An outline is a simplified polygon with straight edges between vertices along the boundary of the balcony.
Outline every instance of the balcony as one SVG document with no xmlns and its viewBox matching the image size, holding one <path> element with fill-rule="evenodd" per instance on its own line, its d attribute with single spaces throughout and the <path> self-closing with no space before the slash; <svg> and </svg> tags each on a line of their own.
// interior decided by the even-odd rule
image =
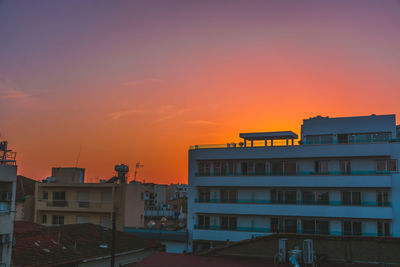
<svg viewBox="0 0 400 267">
<path fill-rule="evenodd" d="M 198 203 L 191 205 L 193 213 L 204 214 L 221 214 L 250 215 L 273 216 L 314 217 L 316 216 L 324 218 L 349 218 L 372 219 L 383 219 L 391 220 L 393 216 L 392 211 L 392 207 L 367 205 L 363 206 L 331 205 L 285 204 L 253 204 L 243 203 L 239 204 L 235 203 Z"/>
<path fill-rule="evenodd" d="M 270 228 L 243 227 L 237 227 L 234 229 L 222 229 L 221 226 L 205 226 L 195 224 L 194 226 L 194 230 L 200 230 L 211 231 L 215 233 L 217 231 L 221 232 L 222 231 L 231 232 L 229 231 L 236 232 L 245 232 L 260 233 L 271 234 L 273 233 Z M 277 232 L 282 233 L 295 233 L 300 234 L 323 235 L 327 235 L 340 236 L 344 235 L 355 236 L 371 236 L 376 237 L 379 235 L 376 233 L 363 232 L 359 233 L 354 232 L 343 234 L 345 233 L 335 231 L 331 231 L 324 233 L 320 233 L 316 231 L 312 231 L 301 229 L 297 229 L 294 231 L 289 231 L 281 230 Z M 388 237 L 392 236 L 392 234 L 386 234 L 383 236 Z M 226 236 L 224 240 L 228 239 Z"/>
<path fill-rule="evenodd" d="M 392 207 L 392 202 L 387 201 L 383 202 L 367 201 L 362 201 L 358 203 L 350 203 L 343 201 L 332 201 L 326 200 L 328 201 L 320 200 L 297 200 L 293 201 L 289 200 L 274 201 L 268 200 L 255 200 L 247 199 L 227 200 L 215 199 L 203 200 L 195 198 L 195 203 L 225 203 L 230 204 L 234 203 L 239 204 L 259 204 L 282 205 L 320 205 L 324 206 L 328 205 L 345 206 L 364 206 L 387 207 Z"/>
<path fill-rule="evenodd" d="M 283 172 L 249 172 L 243 173 L 237 172 L 229 173 L 231 172 L 215 173 L 203 173 L 195 172 L 195 177 L 231 177 L 242 176 L 240 177 L 247 176 L 351 176 L 382 175 L 388 175 L 400 173 L 396 171 L 386 171 L 364 170 L 358 171 L 345 172 L 335 171 L 331 171 L 322 173 L 318 173 L 310 171 L 285 173 Z"/>
<path fill-rule="evenodd" d="M 103 202 L 85 201 L 81 201 L 59 200 L 45 200 L 41 199 L 37 201 L 37 210 L 60 211 L 72 211 L 83 212 L 81 211 L 88 212 L 112 212 L 112 202 Z"/>
</svg>

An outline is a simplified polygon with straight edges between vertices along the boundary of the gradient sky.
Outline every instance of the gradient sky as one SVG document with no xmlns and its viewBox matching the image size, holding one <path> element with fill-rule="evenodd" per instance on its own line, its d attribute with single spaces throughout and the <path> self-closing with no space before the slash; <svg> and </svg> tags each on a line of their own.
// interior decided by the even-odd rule
<svg viewBox="0 0 400 267">
<path fill-rule="evenodd" d="M 376 114 L 400 114 L 400 1 L 217 1 L 103 1 L 99 0 L 71 1 L 36 1 L 0 0 L 0 130 L 2 139 L 7 139 L 11 148 L 18 152 L 17 157 L 20 174 L 37 179 L 43 179 L 51 174 L 51 166 L 74 166 L 80 151 L 78 166 L 85 168 L 88 179 L 112 177 L 114 164 L 124 162 L 131 166 L 132 176 L 135 163 L 139 161 L 145 166 L 137 172 L 139 179 L 158 183 L 187 182 L 187 154 L 190 145 L 239 141 L 238 132 L 292 130 L 298 133 L 303 119 L 318 115 L 349 116 Z"/>
</svg>

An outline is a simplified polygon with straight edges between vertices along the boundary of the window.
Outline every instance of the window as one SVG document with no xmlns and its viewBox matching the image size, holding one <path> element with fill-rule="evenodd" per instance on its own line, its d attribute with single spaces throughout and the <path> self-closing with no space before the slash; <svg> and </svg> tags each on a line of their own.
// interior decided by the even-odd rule
<svg viewBox="0 0 400 267">
<path fill-rule="evenodd" d="M 101 202 L 112 202 L 112 193 L 110 192 L 101 192 Z"/>
<path fill-rule="evenodd" d="M 47 224 L 47 215 L 45 214 L 43 215 L 42 216 L 42 224 Z"/>
<path fill-rule="evenodd" d="M 221 229 L 228 230 L 236 230 L 237 228 L 237 219 L 236 217 L 226 216 L 221 216 L 220 219 L 221 225 Z"/>
<path fill-rule="evenodd" d="M 296 173 L 296 162 L 294 161 L 284 161 L 284 174 L 287 175 L 295 175 Z"/>
<path fill-rule="evenodd" d="M 237 164 L 235 160 L 228 160 L 227 163 L 227 169 L 228 175 L 236 175 L 237 173 Z"/>
<path fill-rule="evenodd" d="M 351 161 L 349 160 L 340 160 L 340 173 L 343 174 L 351 174 Z"/>
<path fill-rule="evenodd" d="M 315 202 L 315 196 L 314 192 L 308 191 L 303 191 L 302 194 L 302 203 L 305 204 L 314 204 Z"/>
<path fill-rule="evenodd" d="M 330 234 L 329 223 L 329 221 L 326 221 L 318 220 L 316 221 L 318 234 L 328 234 L 326 235 Z"/>
<path fill-rule="evenodd" d="M 200 161 L 198 162 L 199 174 L 201 176 L 210 176 L 210 165 L 211 165 L 209 161 Z"/>
<path fill-rule="evenodd" d="M 361 205 L 361 192 L 342 192 L 342 204 L 345 205 Z"/>
<path fill-rule="evenodd" d="M 295 219 L 285 219 L 285 232 L 292 233 L 297 233 L 297 220 Z"/>
<path fill-rule="evenodd" d="M 397 172 L 397 160 L 393 159 L 379 159 L 381 160 L 376 160 L 376 171 L 379 172 Z"/>
<path fill-rule="evenodd" d="M 55 225 L 63 225 L 64 223 L 64 216 L 62 215 L 53 215 L 52 218 L 52 224 Z"/>
<path fill-rule="evenodd" d="M 390 223 L 388 222 L 377 222 L 377 235 L 380 236 L 390 236 Z"/>
<path fill-rule="evenodd" d="M 296 204 L 297 202 L 297 192 L 295 191 L 285 191 L 285 203 L 288 204 Z"/>
<path fill-rule="evenodd" d="M 315 161 L 315 174 L 328 174 L 328 161 Z"/>
<path fill-rule="evenodd" d="M 63 207 L 67 206 L 67 202 L 65 200 L 65 192 L 53 192 L 53 206 L 59 207 Z"/>
<path fill-rule="evenodd" d="M 303 220 L 303 224 L 302 222 L 303 228 L 303 233 L 308 234 L 315 234 L 315 220 Z"/>
<path fill-rule="evenodd" d="M 361 235 L 362 233 L 362 227 L 361 222 L 355 221 L 343 221 L 342 224 L 342 230 L 344 235 Z"/>
<path fill-rule="evenodd" d="M 90 205 L 90 193 L 88 192 L 78 192 L 78 199 L 79 207 L 82 208 L 88 208 Z"/>
<path fill-rule="evenodd" d="M 47 200 L 48 200 L 48 192 L 43 192 L 42 199 Z"/>
<path fill-rule="evenodd" d="M 210 190 L 208 189 L 199 189 L 199 202 L 210 202 Z"/>
<path fill-rule="evenodd" d="M 206 216 L 200 215 L 198 217 L 198 223 L 199 229 L 210 229 L 210 216 Z"/>
<path fill-rule="evenodd" d="M 255 165 L 255 175 L 265 175 L 266 171 L 266 161 L 264 160 L 256 160 Z"/>
<path fill-rule="evenodd" d="M 276 190 L 271 190 L 271 203 L 282 203 L 284 202 L 283 191 L 279 190 L 280 191 Z"/>
<path fill-rule="evenodd" d="M 271 164 L 271 169 L 272 175 L 283 175 L 283 161 L 272 161 Z"/>
<path fill-rule="evenodd" d="M 377 194 L 377 205 L 380 206 L 390 206 L 389 197 L 389 192 L 385 191 L 378 191 Z"/>
<path fill-rule="evenodd" d="M 235 189 L 221 189 L 221 202 L 226 203 L 236 203 L 237 201 L 237 190 Z"/>
<path fill-rule="evenodd" d="M 253 160 L 243 160 L 245 161 L 241 161 L 241 174 L 245 176 L 250 175 L 254 175 L 255 171 L 254 173 L 255 161 Z"/>
<path fill-rule="evenodd" d="M 346 134 L 338 134 L 338 143 L 341 144 L 347 144 L 348 142 L 348 136 L 350 135 Z"/>
<path fill-rule="evenodd" d="M 221 176 L 221 161 L 215 161 L 214 164 L 214 176 Z"/>
<path fill-rule="evenodd" d="M 271 227 L 271 232 L 274 233 L 280 232 L 279 231 L 279 219 L 277 218 L 271 218 L 271 223 L 270 221 Z"/>
<path fill-rule="evenodd" d="M 332 144 L 333 142 L 333 135 L 308 135 L 310 136 L 306 136 L 306 144 Z"/>
<path fill-rule="evenodd" d="M 88 223 L 89 223 L 90 219 L 90 217 L 88 216 L 77 216 L 77 224 Z"/>
<path fill-rule="evenodd" d="M 316 196 L 317 204 L 322 205 L 328 205 L 329 203 L 329 192 L 316 192 Z"/>
</svg>

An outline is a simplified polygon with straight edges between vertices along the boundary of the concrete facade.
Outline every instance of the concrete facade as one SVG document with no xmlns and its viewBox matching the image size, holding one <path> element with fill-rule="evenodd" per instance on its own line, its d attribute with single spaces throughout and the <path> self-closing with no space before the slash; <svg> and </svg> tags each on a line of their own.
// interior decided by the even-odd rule
<svg viewBox="0 0 400 267">
<path fill-rule="evenodd" d="M 196 249 L 193 243 L 209 240 L 212 247 L 212 241 L 237 241 L 261 235 L 269 235 L 276 232 L 287 232 L 339 235 L 392 236 L 400 237 L 400 178 L 397 161 L 400 157 L 400 146 L 396 134 L 395 115 L 375 115 L 362 117 L 334 118 L 315 117 L 303 121 L 300 145 L 294 145 L 286 140 L 292 136 L 284 136 L 286 132 L 280 132 L 279 138 L 286 139 L 280 146 L 278 141 L 267 142 L 267 138 L 271 138 L 271 132 L 267 137 L 260 147 L 251 139 L 251 146 L 220 145 L 204 147 L 196 146 L 189 149 L 189 192 L 188 203 L 189 209 L 188 220 L 189 242 L 192 248 Z M 257 140 L 261 140 L 263 136 L 257 135 Z"/>
</svg>

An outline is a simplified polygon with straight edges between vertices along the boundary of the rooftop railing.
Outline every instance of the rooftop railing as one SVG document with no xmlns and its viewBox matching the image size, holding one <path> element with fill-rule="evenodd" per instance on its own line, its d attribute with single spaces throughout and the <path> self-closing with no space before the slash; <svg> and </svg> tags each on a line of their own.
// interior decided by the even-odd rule
<svg viewBox="0 0 400 267">
<path fill-rule="evenodd" d="M 386 171 L 364 170 L 359 171 L 355 171 L 347 172 L 334 171 L 324 172 L 319 173 L 310 171 L 283 173 L 285 172 L 250 172 L 244 173 L 236 172 L 214 173 L 203 173 L 195 172 L 195 176 L 202 176 L 206 177 L 211 176 L 213 177 L 218 176 L 228 176 L 226 177 L 235 176 L 308 176 L 312 175 L 325 176 L 349 176 L 372 175 L 389 175 L 399 173 L 396 171 Z"/>
<path fill-rule="evenodd" d="M 331 141 L 307 142 L 304 140 L 294 140 L 294 144 L 288 143 L 284 140 L 274 140 L 273 145 L 268 145 L 266 146 L 264 141 L 254 141 L 253 146 L 245 146 L 243 142 L 236 143 L 216 144 L 212 144 L 196 145 L 190 146 L 189 150 L 208 149 L 213 149 L 224 148 L 235 149 L 239 148 L 243 149 L 255 147 L 266 147 L 266 148 L 287 146 L 288 147 L 303 145 L 319 145 L 352 144 L 362 144 L 385 143 L 400 143 L 400 139 L 391 139 L 389 140 L 352 140 L 345 143 L 339 143 L 335 140 Z"/>
</svg>

